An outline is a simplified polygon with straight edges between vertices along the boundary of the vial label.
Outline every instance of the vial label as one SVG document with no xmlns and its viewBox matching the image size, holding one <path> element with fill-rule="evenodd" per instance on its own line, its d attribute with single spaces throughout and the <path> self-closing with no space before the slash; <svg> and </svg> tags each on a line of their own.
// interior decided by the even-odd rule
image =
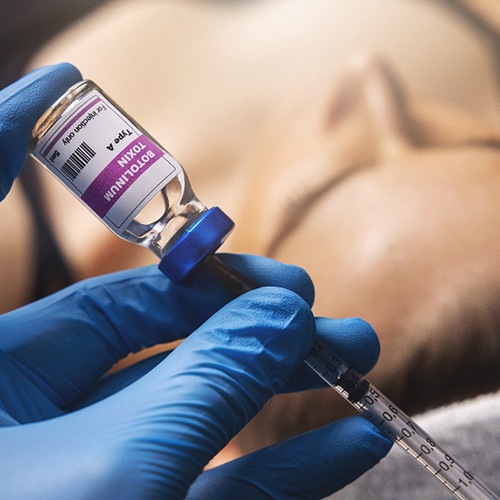
<svg viewBox="0 0 500 500">
<path fill-rule="evenodd" d="M 181 166 L 169 153 L 163 150 L 132 123 L 98 91 L 94 90 L 86 95 L 70 113 L 63 115 L 36 146 L 33 154 L 98 216 L 116 233 L 122 233 L 139 212 L 163 187 L 182 171 Z"/>
</svg>

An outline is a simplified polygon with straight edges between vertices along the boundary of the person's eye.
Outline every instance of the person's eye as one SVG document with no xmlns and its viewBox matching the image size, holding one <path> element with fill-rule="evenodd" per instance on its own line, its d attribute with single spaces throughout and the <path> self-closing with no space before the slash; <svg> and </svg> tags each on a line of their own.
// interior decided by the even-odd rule
<svg viewBox="0 0 500 500">
<path fill-rule="evenodd" d="M 337 188 L 345 181 L 352 176 L 374 165 L 373 161 L 366 161 L 351 165 L 337 172 L 332 168 L 333 173 L 330 178 L 319 182 L 315 179 L 309 178 L 304 182 L 295 190 L 290 192 L 283 200 L 281 204 L 282 208 L 276 222 L 276 227 L 267 245 L 265 254 L 270 257 L 274 255 L 287 236 L 299 226 L 308 213 L 320 199 Z"/>
</svg>

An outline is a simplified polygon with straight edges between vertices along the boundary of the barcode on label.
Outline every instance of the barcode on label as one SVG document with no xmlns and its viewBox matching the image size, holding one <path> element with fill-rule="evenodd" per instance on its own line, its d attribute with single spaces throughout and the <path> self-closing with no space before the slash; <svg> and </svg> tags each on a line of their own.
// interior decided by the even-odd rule
<svg viewBox="0 0 500 500">
<path fill-rule="evenodd" d="M 61 171 L 73 182 L 79 174 L 83 169 L 96 154 L 94 150 L 85 142 L 82 142 L 68 158 L 61 168 Z"/>
</svg>

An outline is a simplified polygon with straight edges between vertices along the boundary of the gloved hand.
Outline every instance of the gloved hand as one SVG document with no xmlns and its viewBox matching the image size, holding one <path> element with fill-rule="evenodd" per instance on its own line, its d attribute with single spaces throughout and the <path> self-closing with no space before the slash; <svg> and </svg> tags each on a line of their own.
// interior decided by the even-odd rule
<svg viewBox="0 0 500 500">
<path fill-rule="evenodd" d="M 83 282 L 38 302 L 0 317 L 0 368 L 2 375 L 0 397 L 4 426 L 0 431 L 0 481 L 5 498 L 183 498 L 193 481 L 192 497 L 227 498 L 218 491 L 234 473 L 222 466 L 217 477 L 212 470 L 198 477 L 206 463 L 226 444 L 301 365 L 314 337 L 315 323 L 305 301 L 296 294 L 283 288 L 268 287 L 255 290 L 224 305 L 231 297 L 205 270 L 186 286 L 173 285 L 153 267 L 124 272 Z M 232 466 L 249 474 L 239 476 L 237 490 L 243 498 L 275 497 L 318 498 L 339 488 L 378 461 L 390 446 L 365 420 L 351 419 L 263 452 L 256 460 Z M 289 286 L 310 300 L 312 294 L 309 280 L 299 269 L 258 258 L 232 256 L 231 263 L 241 270 L 243 266 L 255 282 Z M 117 359 L 138 348 L 183 337 L 193 331 L 186 341 L 154 367 L 150 360 L 100 382 L 100 378 Z M 376 342 L 370 329 L 354 320 L 343 322 L 320 320 L 321 334 L 339 340 L 346 329 L 358 332 L 359 345 L 346 341 L 356 359 L 358 349 L 376 353 Z M 289 470 L 301 470 L 290 479 Z"/>
<path fill-rule="evenodd" d="M 386 454 L 391 444 L 369 423 L 357 418 L 349 419 L 204 473 L 203 467 L 283 385 L 289 389 L 314 383 L 303 377 L 302 361 L 311 347 L 316 331 L 359 371 L 370 369 L 378 355 L 378 342 L 372 330 L 360 320 L 314 320 L 309 308 L 313 299 L 313 287 L 303 270 L 258 257 L 224 256 L 236 268 L 264 287 L 233 300 L 223 286 L 204 269 L 186 285 L 173 285 L 155 268 L 143 268 L 88 280 L 28 306 L 0 317 L 0 469 L 3 498 L 181 498 L 185 497 L 226 498 L 235 490 L 241 498 L 320 498 L 354 479 Z M 2 156 L 0 175 L 2 186 L 9 186 L 21 165 L 23 155 L 11 150 L 26 145 L 27 135 L 45 105 L 38 107 L 29 102 L 30 87 L 46 98 L 52 91 L 42 90 L 47 82 L 54 90 L 56 82 L 80 78 L 68 65 L 49 68 L 29 76 L 27 82 L 0 94 L 0 141 Z M 115 361 L 140 348 L 188 336 L 169 356 L 155 357 L 109 377 L 102 377 Z M 2 114 L 4 105 L 9 110 L 6 120 Z M 276 467 L 277 457 L 286 468 Z"/>
<path fill-rule="evenodd" d="M 72 65 L 64 63 L 58 65 L 44 67 L 33 71 L 0 92 L 0 163 L 1 167 L 0 180 L 0 202 L 8 194 L 13 182 L 23 165 L 26 154 L 26 148 L 34 125 L 43 112 L 72 85 L 82 79 L 78 70 Z"/>
</svg>

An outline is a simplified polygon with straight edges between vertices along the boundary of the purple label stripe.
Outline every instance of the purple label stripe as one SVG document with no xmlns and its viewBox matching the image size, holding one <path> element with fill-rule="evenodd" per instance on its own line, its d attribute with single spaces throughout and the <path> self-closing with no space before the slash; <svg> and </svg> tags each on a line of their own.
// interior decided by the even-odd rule
<svg viewBox="0 0 500 500">
<path fill-rule="evenodd" d="M 91 108 L 96 104 L 101 101 L 101 97 L 97 97 L 88 104 L 75 115 L 71 119 L 59 132 L 51 142 L 44 149 L 41 154 L 45 159 L 48 152 L 50 152 L 55 144 L 67 131 L 77 120 Z"/>
<path fill-rule="evenodd" d="M 100 218 L 104 217 L 116 202 L 131 186 L 140 176 L 156 162 L 163 157 L 163 151 L 144 135 L 141 135 L 135 139 L 116 156 L 98 175 L 92 182 L 83 194 L 81 198 Z"/>
</svg>

